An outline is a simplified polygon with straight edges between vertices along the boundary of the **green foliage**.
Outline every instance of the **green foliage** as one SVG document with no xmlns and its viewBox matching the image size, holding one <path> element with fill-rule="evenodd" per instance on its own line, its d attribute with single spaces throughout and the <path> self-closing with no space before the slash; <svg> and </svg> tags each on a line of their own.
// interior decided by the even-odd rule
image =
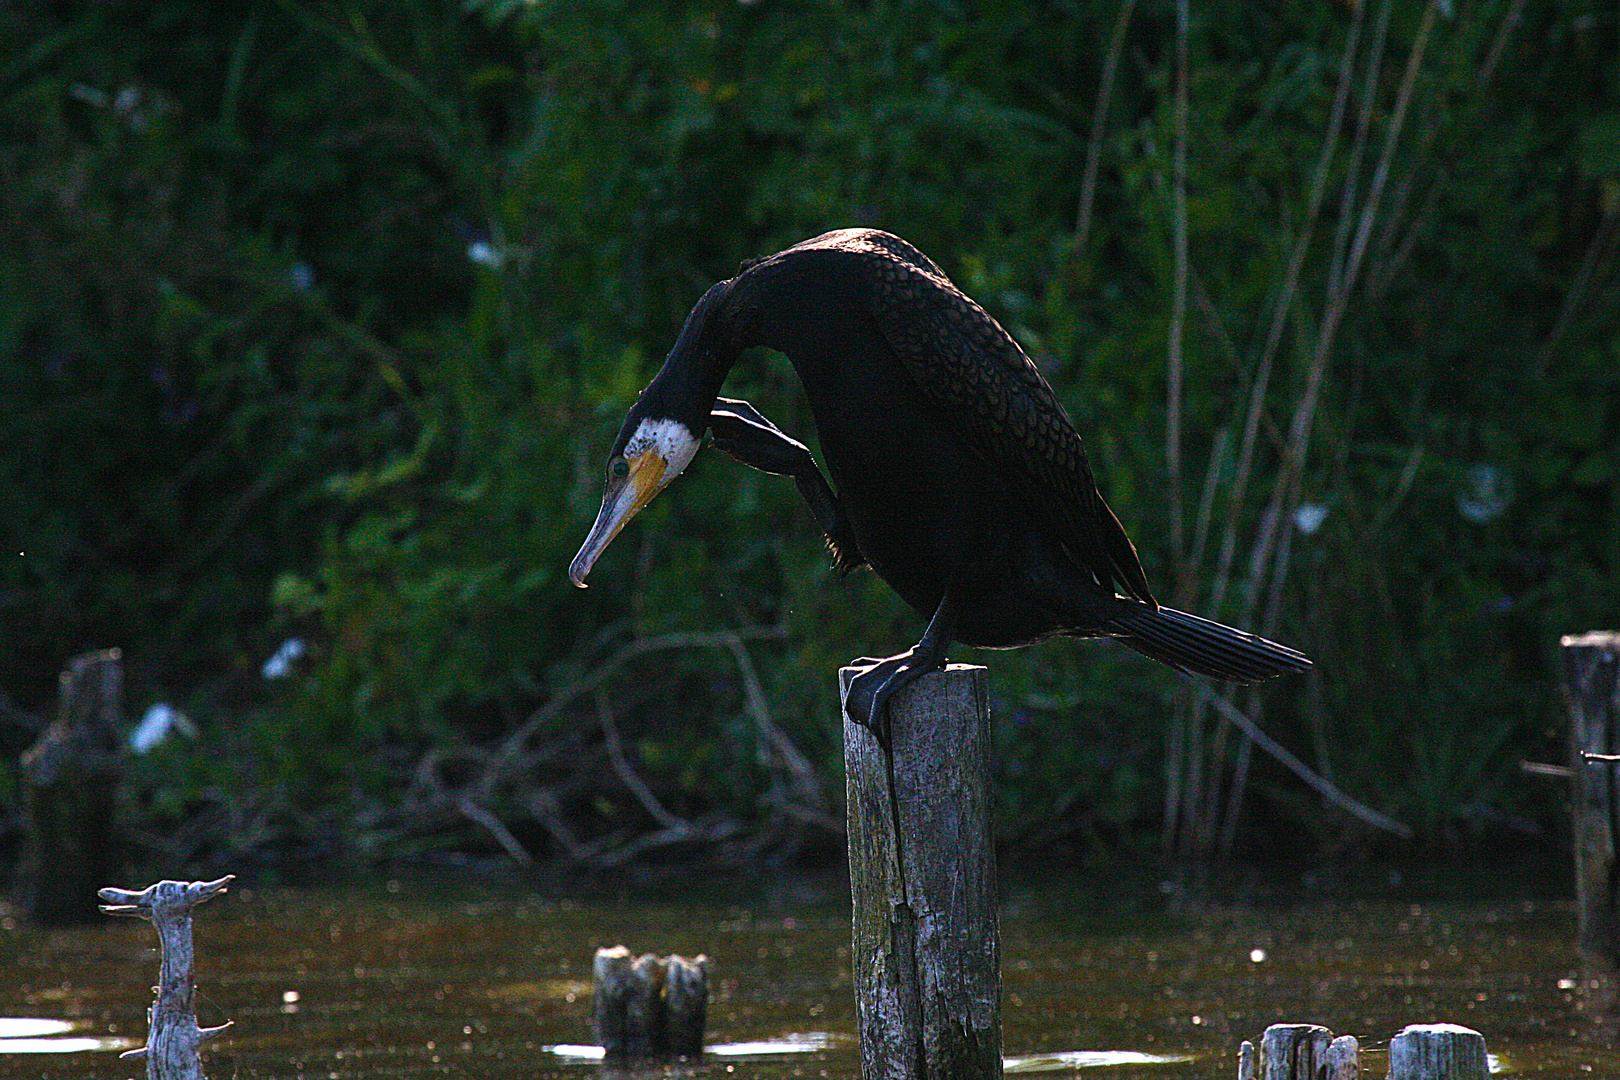
<svg viewBox="0 0 1620 1080">
<path fill-rule="evenodd" d="M 665 633 L 781 626 L 787 637 L 746 643 L 771 720 L 836 791 L 840 741 L 832 670 L 848 657 L 904 648 L 921 626 L 872 576 L 835 577 L 790 486 L 706 455 L 631 527 L 579 594 L 562 572 L 594 514 L 603 450 L 697 296 L 739 262 L 830 228 L 871 223 L 915 241 L 998 317 L 1051 375 L 1089 442 L 1097 470 L 1165 599 L 1270 631 L 1317 657 L 1317 673 L 1266 692 L 1265 726 L 1351 794 L 1411 823 L 1428 843 L 1464 844 L 1479 822 L 1547 808 L 1515 763 L 1553 751 L 1555 638 L 1613 619 L 1620 534 L 1620 355 L 1614 270 L 1620 185 L 1613 23 L 1574 1 L 1528 9 L 1509 27 L 1507 2 L 1437 7 L 1194 4 L 1188 82 L 1184 379 L 1173 402 L 1165 371 L 1176 297 L 1174 11 L 1140 4 L 1129 23 L 1100 142 L 1091 143 L 1092 110 L 1118 5 L 711 1 L 166 3 L 15 4 L 0 19 L 0 160 L 8 241 L 0 250 L 0 691 L 41 710 L 62 660 L 89 646 L 124 645 L 134 700 L 178 699 L 204 724 L 194 767 L 151 780 L 153 819 L 176 822 L 218 804 L 243 844 L 276 842 L 343 806 L 381 818 L 410 801 L 432 754 L 482 754 L 527 725 L 580 760 L 600 761 L 603 709 L 670 812 L 766 822 L 785 782 L 733 657 L 719 648 L 647 651 L 571 697 L 626 646 Z M 1007 832 L 1029 842 L 1074 835 L 1094 851 L 1159 844 L 1163 801 L 1178 781 L 1175 680 L 1107 647 L 1052 644 L 992 658 Z M 625 785 L 571 786 L 550 758 L 529 772 L 584 837 L 647 826 L 648 810 Z M 744 361 L 728 387 L 814 443 L 792 369 L 764 354 Z M 1261 765 L 1253 821 L 1337 840 L 1345 822 Z M 1238 740 L 1200 728 L 1211 806 L 1224 805 Z M 289 634 L 312 643 L 300 677 L 266 685 L 258 665 Z M 1334 154 L 1323 154 L 1350 37 L 1358 41 Z M 483 792 L 530 845 L 518 788 Z M 1096 152 L 1096 209 L 1076 233 L 1079 178 Z M 1167 409 L 1180 419 L 1180 470 L 1167 466 Z M 1325 510 L 1319 530 L 1290 527 L 1301 505 Z M 1242 447 L 1266 356 L 1252 451 Z"/>
</svg>

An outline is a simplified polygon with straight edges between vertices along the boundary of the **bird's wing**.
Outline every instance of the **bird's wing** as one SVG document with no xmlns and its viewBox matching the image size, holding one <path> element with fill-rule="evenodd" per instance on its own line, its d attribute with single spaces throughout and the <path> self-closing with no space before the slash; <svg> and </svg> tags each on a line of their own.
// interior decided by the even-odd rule
<svg viewBox="0 0 1620 1080">
<path fill-rule="evenodd" d="M 1117 582 L 1127 595 L 1150 605 L 1155 604 L 1133 544 L 1098 490 L 1080 438 L 1052 389 L 1031 360 L 996 321 L 910 245 L 886 234 L 869 234 L 858 242 L 839 245 L 862 254 L 870 269 L 868 303 L 879 328 L 923 394 L 939 406 L 960 438 L 1024 493 L 1031 508 L 1108 590 Z"/>
</svg>

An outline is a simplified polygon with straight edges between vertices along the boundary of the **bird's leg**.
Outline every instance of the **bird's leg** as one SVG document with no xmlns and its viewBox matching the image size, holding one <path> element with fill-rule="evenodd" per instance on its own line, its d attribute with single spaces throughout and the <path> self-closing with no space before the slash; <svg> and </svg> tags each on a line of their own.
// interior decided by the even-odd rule
<svg viewBox="0 0 1620 1080">
<path fill-rule="evenodd" d="M 956 610 L 952 589 L 948 586 L 926 630 L 917 644 L 903 653 L 870 663 L 851 679 L 845 703 L 846 711 L 851 720 L 873 732 L 886 753 L 891 747 L 891 727 L 888 703 L 894 693 L 926 673 L 942 668 L 946 661 L 945 650 L 953 639 Z"/>
<path fill-rule="evenodd" d="M 864 563 L 846 514 L 806 446 L 783 433 L 746 401 L 720 398 L 710 413 L 709 425 L 714 437 L 714 445 L 745 465 L 768 473 L 792 478 L 832 548 L 839 569 L 847 571 Z"/>
</svg>

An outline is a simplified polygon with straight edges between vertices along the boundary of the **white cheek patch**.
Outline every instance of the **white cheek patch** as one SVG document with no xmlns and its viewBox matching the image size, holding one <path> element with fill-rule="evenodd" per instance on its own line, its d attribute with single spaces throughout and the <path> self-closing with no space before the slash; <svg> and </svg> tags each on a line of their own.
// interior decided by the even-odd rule
<svg viewBox="0 0 1620 1080">
<path fill-rule="evenodd" d="M 690 463 L 700 447 L 699 439 L 683 424 L 673 419 L 648 419 L 642 419 L 623 451 L 625 459 L 632 460 L 648 450 L 654 451 L 666 464 L 661 486 L 673 480 Z"/>
</svg>

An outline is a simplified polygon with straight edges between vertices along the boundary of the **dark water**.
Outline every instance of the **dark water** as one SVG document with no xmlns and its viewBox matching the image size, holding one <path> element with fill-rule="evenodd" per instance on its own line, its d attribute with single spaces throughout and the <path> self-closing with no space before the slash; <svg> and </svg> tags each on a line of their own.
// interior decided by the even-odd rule
<svg viewBox="0 0 1620 1080">
<path fill-rule="evenodd" d="M 535 899 L 440 881 L 427 889 L 401 882 L 322 892 L 238 888 L 198 910 L 199 1010 L 203 1024 L 236 1021 L 207 1057 L 212 1078 L 597 1078 L 604 1069 L 589 1057 L 590 957 L 600 944 L 712 957 L 708 1056 L 669 1074 L 714 1079 L 858 1076 L 846 913 L 835 885 L 786 890 L 771 898 L 687 902 Z M 1190 900 L 1178 884 L 1090 882 L 1089 887 L 1061 882 L 1011 888 L 1003 913 L 1005 1046 L 1012 1074 L 1170 1079 L 1235 1076 L 1235 1047 L 1273 1022 L 1317 1022 L 1361 1039 L 1367 1076 L 1384 1076 L 1383 1046 L 1405 1024 L 1450 1021 L 1482 1031 L 1502 1073 L 1525 1078 L 1620 1078 L 1620 1054 L 1581 1013 L 1571 906 L 1559 899 L 1313 899 L 1281 906 L 1269 895 Z M 123 1078 L 144 1075 L 144 1063 L 118 1060 L 117 1050 L 140 1042 L 156 968 L 155 935 L 146 923 L 126 918 L 72 931 L 43 932 L 9 917 L 0 924 L 0 963 L 13 974 L 0 988 L 0 1078 Z"/>
</svg>

